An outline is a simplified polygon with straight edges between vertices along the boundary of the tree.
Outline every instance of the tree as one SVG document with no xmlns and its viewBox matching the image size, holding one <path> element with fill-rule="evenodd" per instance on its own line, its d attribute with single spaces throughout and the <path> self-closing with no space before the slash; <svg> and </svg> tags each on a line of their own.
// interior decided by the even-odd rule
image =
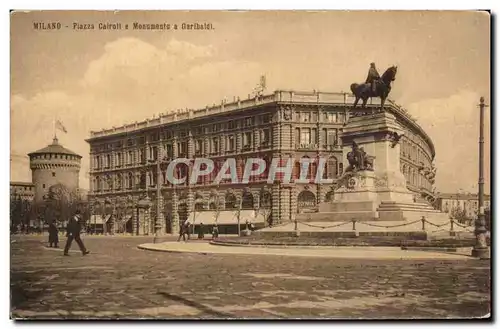
<svg viewBox="0 0 500 329">
<path fill-rule="evenodd" d="M 257 209 L 257 217 L 260 213 L 264 218 L 265 223 L 270 223 L 269 218 L 270 220 L 271 210 L 271 205 L 272 201 L 271 194 L 267 189 L 263 188 L 260 192 L 258 208 Z"/>
<path fill-rule="evenodd" d="M 456 220 L 461 224 L 468 225 L 472 225 L 474 219 L 469 217 L 467 214 L 466 210 L 458 206 L 451 208 L 450 213 L 451 218 L 455 219 Z"/>
</svg>

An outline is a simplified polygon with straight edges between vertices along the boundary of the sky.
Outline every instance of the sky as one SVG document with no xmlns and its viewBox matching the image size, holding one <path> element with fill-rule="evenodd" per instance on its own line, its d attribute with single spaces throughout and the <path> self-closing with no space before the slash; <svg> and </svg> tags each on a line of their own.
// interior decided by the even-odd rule
<svg viewBox="0 0 500 329">
<path fill-rule="evenodd" d="M 54 117 L 62 121 L 69 133 L 58 132 L 59 143 L 83 156 L 80 177 L 80 186 L 88 189 L 89 147 L 85 141 L 91 131 L 143 120 L 159 113 L 181 108 L 200 108 L 238 96 L 245 98 L 257 84 L 261 75 L 266 75 L 268 92 L 283 89 L 331 91 L 335 92 L 348 91 L 351 83 L 364 81 L 371 61 L 375 62 L 380 72 L 392 65 L 398 65 L 398 73 L 390 98 L 407 109 L 430 136 L 435 144 L 437 173 L 435 185 L 440 192 L 477 191 L 478 172 L 479 98 L 484 96 L 488 104 L 490 99 L 490 15 L 480 12 L 410 11 L 328 11 L 306 12 L 278 11 L 214 11 L 210 12 L 184 11 L 52 12 L 11 12 L 11 181 L 32 181 L 27 153 L 50 145 L 54 134 L 53 125 Z M 487 107 L 485 119 L 485 191 L 490 191 L 490 111 Z M 179 30 L 158 31 L 132 30 L 133 22 L 178 24 Z M 182 23 L 212 23 L 213 29 L 201 31 L 179 29 Z M 35 30 L 33 22 L 61 22 L 61 30 Z M 122 31 L 98 30 L 98 23 L 122 23 Z M 94 30 L 74 30 L 73 24 L 94 24 Z"/>
</svg>

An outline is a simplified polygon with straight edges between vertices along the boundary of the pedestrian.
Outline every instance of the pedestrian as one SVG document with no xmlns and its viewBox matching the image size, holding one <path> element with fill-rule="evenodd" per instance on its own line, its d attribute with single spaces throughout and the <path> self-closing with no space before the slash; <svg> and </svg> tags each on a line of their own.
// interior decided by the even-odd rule
<svg viewBox="0 0 500 329">
<path fill-rule="evenodd" d="M 183 239 L 183 241 L 186 241 L 185 233 L 186 235 L 185 229 L 185 225 L 184 223 L 180 223 L 179 226 L 179 236 L 177 242 L 180 242 L 181 236 Z"/>
<path fill-rule="evenodd" d="M 66 245 L 64 251 L 64 256 L 69 256 L 68 252 L 74 239 L 76 241 L 81 251 L 84 256 L 90 253 L 85 247 L 80 237 L 81 225 L 81 215 L 79 210 L 77 210 L 74 215 L 69 221 L 67 227 L 67 240 Z"/>
<path fill-rule="evenodd" d="M 201 222 L 199 226 L 198 237 L 198 239 L 204 239 L 204 226 L 202 222 Z"/>
<path fill-rule="evenodd" d="M 59 243 L 58 234 L 58 229 L 54 222 L 51 222 L 48 229 L 49 235 L 49 246 L 51 249 L 54 245 L 55 248 L 58 248 L 58 241 Z"/>
<path fill-rule="evenodd" d="M 216 224 L 212 229 L 212 239 L 214 239 L 218 237 L 219 233 L 218 227 Z"/>
</svg>

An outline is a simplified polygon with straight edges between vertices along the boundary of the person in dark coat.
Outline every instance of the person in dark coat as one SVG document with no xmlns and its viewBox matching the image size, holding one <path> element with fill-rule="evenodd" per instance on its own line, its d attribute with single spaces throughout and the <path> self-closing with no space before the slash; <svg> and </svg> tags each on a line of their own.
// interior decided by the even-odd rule
<svg viewBox="0 0 500 329">
<path fill-rule="evenodd" d="M 48 230 L 49 234 L 49 247 L 53 247 L 58 248 L 58 241 L 59 243 L 58 234 L 58 230 L 55 224 L 52 222 L 49 226 Z"/>
<path fill-rule="evenodd" d="M 199 228 L 198 235 L 198 239 L 204 239 L 204 227 L 203 223 L 200 223 Z"/>
<path fill-rule="evenodd" d="M 81 216 L 80 211 L 76 210 L 75 214 L 69 221 L 67 227 L 67 240 L 66 245 L 64 251 L 64 256 L 69 256 L 68 252 L 74 239 L 76 241 L 83 255 L 87 255 L 89 252 L 85 247 L 80 237 L 81 227 Z"/>
<path fill-rule="evenodd" d="M 177 241 L 178 243 L 180 240 L 182 236 L 184 242 L 185 240 L 186 242 L 186 237 L 187 231 L 189 226 L 184 223 L 180 223 L 179 233 L 179 237 Z"/>
</svg>

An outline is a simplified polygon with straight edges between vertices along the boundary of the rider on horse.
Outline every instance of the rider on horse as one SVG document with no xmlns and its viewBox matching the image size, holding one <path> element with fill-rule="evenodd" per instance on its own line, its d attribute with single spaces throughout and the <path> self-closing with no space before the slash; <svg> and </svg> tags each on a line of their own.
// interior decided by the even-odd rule
<svg viewBox="0 0 500 329">
<path fill-rule="evenodd" d="M 371 62 L 373 63 L 370 63 L 370 67 L 366 81 L 366 83 L 371 84 L 371 89 L 374 94 L 376 90 L 376 81 L 380 79 L 380 76 L 376 68 L 375 63 Z"/>
</svg>

